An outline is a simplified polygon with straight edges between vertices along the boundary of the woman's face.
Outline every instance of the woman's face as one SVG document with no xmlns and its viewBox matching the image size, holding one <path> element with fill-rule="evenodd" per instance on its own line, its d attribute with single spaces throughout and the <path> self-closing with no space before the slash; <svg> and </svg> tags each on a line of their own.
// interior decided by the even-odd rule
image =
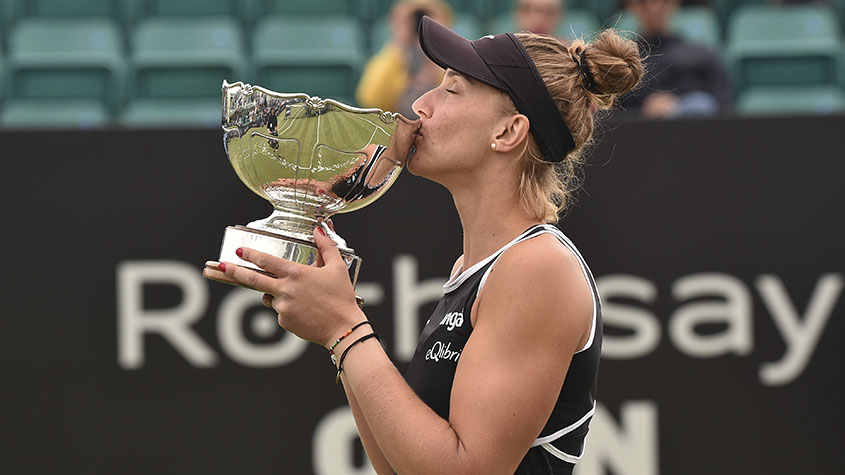
<svg viewBox="0 0 845 475">
<path fill-rule="evenodd" d="M 496 134 L 496 128 L 505 114 L 500 91 L 448 69 L 445 74 L 442 83 L 422 96 L 413 103 L 413 109 L 420 117 L 421 125 L 415 141 L 416 151 L 406 166 L 410 172 L 444 184 L 450 177 L 472 172 L 484 163 L 484 158 L 490 153 L 490 145 Z"/>
</svg>

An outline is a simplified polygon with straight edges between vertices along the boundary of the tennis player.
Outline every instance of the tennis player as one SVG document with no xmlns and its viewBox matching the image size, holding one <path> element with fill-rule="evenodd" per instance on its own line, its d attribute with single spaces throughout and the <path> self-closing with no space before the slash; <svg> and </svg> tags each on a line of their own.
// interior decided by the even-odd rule
<svg viewBox="0 0 845 475">
<path fill-rule="evenodd" d="M 219 266 L 228 276 L 265 292 L 264 304 L 276 310 L 281 327 L 330 350 L 370 461 L 380 474 L 569 474 L 581 455 L 593 412 L 602 336 L 601 304 L 591 272 L 575 246 L 555 225 L 560 211 L 571 202 L 584 148 L 592 141 L 596 110 L 610 109 L 616 96 L 636 87 L 643 72 L 636 45 L 611 30 L 601 31 L 590 45 L 578 39 L 568 46 L 553 37 L 525 33 L 490 35 L 471 42 L 425 16 L 420 24 L 420 43 L 428 58 L 446 70 L 442 83 L 413 103 L 421 124 L 415 139 L 416 151 L 407 162 L 408 171 L 441 184 L 451 192 L 463 226 L 463 255 L 457 259 L 438 306 L 424 328 L 406 376 L 402 377 L 384 352 L 373 327 L 359 306 L 337 247 L 318 227 L 313 236 L 322 256 L 314 266 L 304 266 L 246 248 L 238 249 L 238 255 L 279 277 L 273 278 L 227 262 Z"/>
</svg>

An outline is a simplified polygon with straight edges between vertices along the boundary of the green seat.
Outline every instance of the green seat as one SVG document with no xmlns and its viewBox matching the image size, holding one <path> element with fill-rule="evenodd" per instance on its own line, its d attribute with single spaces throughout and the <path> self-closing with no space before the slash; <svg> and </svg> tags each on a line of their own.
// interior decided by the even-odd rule
<svg viewBox="0 0 845 475">
<path fill-rule="evenodd" d="M 125 70 L 119 30 L 112 20 L 34 18 L 18 20 L 10 32 L 7 59 L 5 63 L 6 75 L 6 97 L 10 100 L 26 99 L 43 100 L 62 100 L 69 99 L 98 101 L 109 110 L 116 110 L 122 99 Z"/>
<path fill-rule="evenodd" d="M 483 29 L 480 22 L 478 20 L 474 15 L 465 13 L 457 12 L 454 17 L 454 21 L 451 29 L 466 38 L 473 40 L 480 38 L 482 35 Z"/>
<path fill-rule="evenodd" d="M 221 99 L 186 99 L 182 98 L 170 99 L 146 99 L 142 98 L 131 101 L 124 110 L 119 120 L 122 125 L 133 127 L 154 128 L 187 127 L 198 127 L 219 128 L 221 124 Z"/>
<path fill-rule="evenodd" d="M 302 15 L 323 16 L 358 15 L 365 6 L 363 0 L 309 0 L 303 1 L 281 0 L 255 0 L 257 4 L 255 7 L 259 16 L 259 20 L 262 16 L 273 15 Z"/>
<path fill-rule="evenodd" d="M 188 16 L 227 16 L 238 17 L 240 13 L 246 5 L 244 0 L 133 0 L 129 0 L 135 2 L 134 9 L 138 15 L 145 17 Z"/>
<path fill-rule="evenodd" d="M 22 15 L 29 17 L 75 17 L 79 18 L 98 17 L 108 17 L 119 21 L 123 19 L 125 0 L 27 0 L 23 2 Z"/>
<path fill-rule="evenodd" d="M 845 93 L 836 86 L 800 86 L 786 87 L 761 86 L 748 88 L 738 99 L 737 108 L 742 113 L 754 115 L 798 114 L 829 114 L 845 112 Z"/>
<path fill-rule="evenodd" d="M 837 79 L 837 65 L 842 45 L 839 36 L 839 27 L 831 8 L 823 5 L 798 5 L 775 8 L 753 5 L 746 5 L 736 10 L 730 22 L 728 33 L 727 62 L 738 91 L 750 86 L 773 85 L 827 84 L 835 84 Z"/>
<path fill-rule="evenodd" d="M 839 61 L 839 83 L 841 87 L 845 90 L 845 48 L 842 49 Z"/>
<path fill-rule="evenodd" d="M 598 32 L 600 28 L 597 18 L 591 11 L 584 9 L 567 8 L 565 15 L 556 32 L 559 37 L 565 38 L 576 39 L 582 37 L 589 37 Z"/>
<path fill-rule="evenodd" d="M 130 96 L 136 99 L 183 99 L 187 98 L 214 99 L 220 101 L 222 80 L 227 79 L 234 81 L 243 78 L 247 71 L 244 55 L 245 50 L 240 28 L 234 19 L 216 17 L 195 19 L 191 18 L 162 17 L 144 19 L 134 31 L 132 37 L 133 52 L 130 58 Z"/>
<path fill-rule="evenodd" d="M 599 30 L 599 24 L 594 14 L 588 10 L 580 9 L 568 9 L 557 29 L 556 33 L 559 37 L 572 39 L 593 34 Z M 517 28 L 514 12 L 507 12 L 500 15 L 490 24 L 489 33 L 496 34 L 504 32 L 516 32 Z"/>
<path fill-rule="evenodd" d="M 255 82 L 270 89 L 282 92 L 301 92 L 328 98 L 353 97 L 364 60 L 363 40 L 359 25 L 355 20 L 344 17 L 315 17 L 306 22 L 294 17 L 266 17 L 256 25 L 253 41 L 253 55 L 255 67 Z"/>
<path fill-rule="evenodd" d="M 77 128 L 81 129 L 98 128 L 109 125 L 111 121 L 111 112 L 98 100 L 75 100 L 19 99 L 6 102 L 0 110 L 0 128 L 7 129 L 62 128 Z"/>
<path fill-rule="evenodd" d="M 706 46 L 715 51 L 719 51 L 721 43 L 721 32 L 718 19 L 714 10 L 706 7 L 696 7 L 692 6 L 680 8 L 676 13 L 672 19 L 672 30 L 682 37 L 691 42 Z"/>
<path fill-rule="evenodd" d="M 617 30 L 619 34 L 633 40 L 637 40 L 640 28 L 639 23 L 635 16 L 627 10 L 623 10 L 615 13 L 601 24 L 601 29 L 612 28 Z"/>
<path fill-rule="evenodd" d="M 7 25 L 12 23 L 20 14 L 21 6 L 19 0 L 0 0 L 0 31 L 5 35 Z"/>
</svg>

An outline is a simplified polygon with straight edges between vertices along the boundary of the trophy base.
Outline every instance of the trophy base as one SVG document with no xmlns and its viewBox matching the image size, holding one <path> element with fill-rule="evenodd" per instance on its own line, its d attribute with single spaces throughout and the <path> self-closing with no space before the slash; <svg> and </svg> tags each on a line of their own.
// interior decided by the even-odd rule
<svg viewBox="0 0 845 475">
<path fill-rule="evenodd" d="M 217 269 L 217 265 L 222 261 L 229 262 L 272 276 L 272 274 L 259 268 L 252 263 L 241 259 L 236 254 L 236 250 L 241 247 L 246 247 L 304 265 L 311 265 L 316 261 L 319 255 L 319 251 L 313 243 L 243 226 L 228 226 L 225 231 L 221 248 L 219 261 L 207 261 L 202 274 L 205 278 L 222 282 L 247 287 L 242 284 L 233 280 Z M 356 256 L 352 250 L 339 247 L 341 256 L 346 263 L 352 285 L 356 284 L 361 261 L 360 257 Z"/>
</svg>

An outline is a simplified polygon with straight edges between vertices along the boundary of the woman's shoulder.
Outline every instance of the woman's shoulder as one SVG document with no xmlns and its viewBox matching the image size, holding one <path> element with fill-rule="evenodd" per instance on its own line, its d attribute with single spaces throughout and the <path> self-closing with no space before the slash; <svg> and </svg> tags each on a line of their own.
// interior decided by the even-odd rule
<svg viewBox="0 0 845 475">
<path fill-rule="evenodd" d="M 562 320 L 575 325 L 588 327 L 591 320 L 594 303 L 591 290 L 581 263 L 575 253 L 551 233 L 545 233 L 514 245 L 502 254 L 493 267 L 483 289 L 482 297 L 493 309 L 502 305 L 515 305 L 528 311 L 516 318 L 521 318 L 530 313 L 565 315 Z"/>
</svg>

